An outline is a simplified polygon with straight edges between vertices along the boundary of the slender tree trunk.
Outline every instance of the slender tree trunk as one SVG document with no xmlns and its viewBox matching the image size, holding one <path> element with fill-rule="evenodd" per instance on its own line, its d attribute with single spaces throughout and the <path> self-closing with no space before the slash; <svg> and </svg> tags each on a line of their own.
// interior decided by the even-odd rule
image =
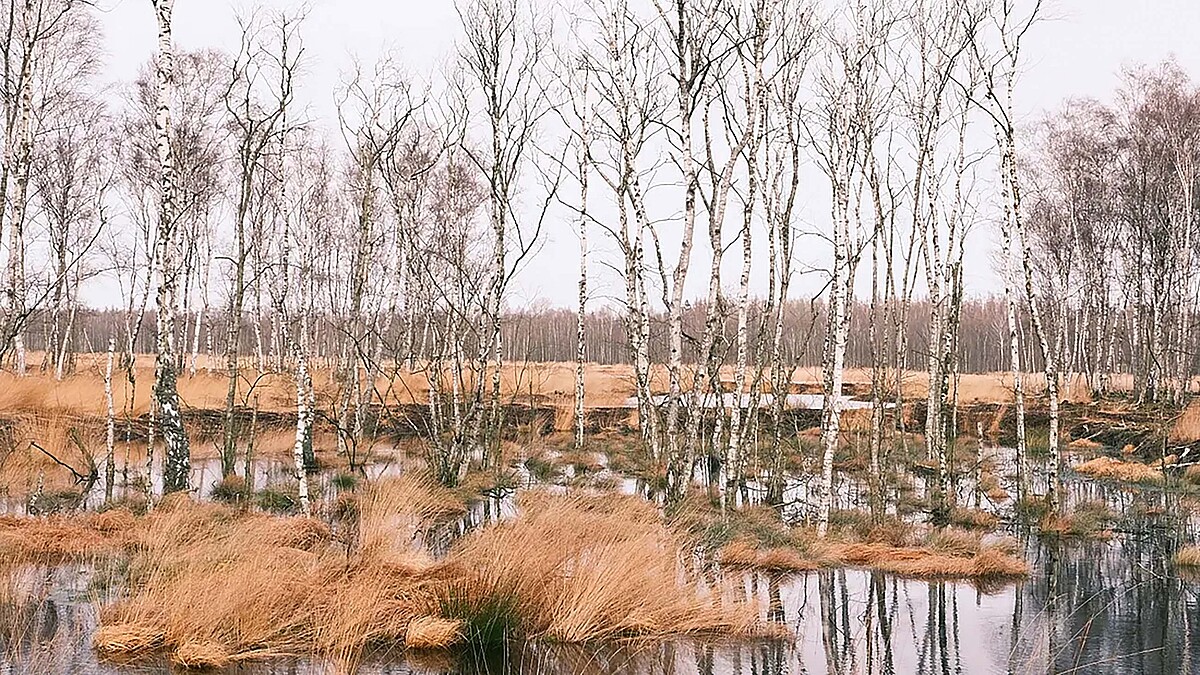
<svg viewBox="0 0 1200 675">
<path fill-rule="evenodd" d="M 823 351 L 824 395 L 821 432 L 822 458 L 821 480 L 818 495 L 818 512 L 817 533 L 822 539 L 827 533 L 833 494 L 833 462 L 839 441 L 845 356 L 848 327 L 848 294 L 853 287 L 848 251 L 849 221 L 848 204 L 849 196 L 845 185 L 835 176 L 834 182 L 833 237 L 834 259 L 829 289 L 825 342 Z"/>
<path fill-rule="evenodd" d="M 241 182 L 239 200 L 235 222 L 235 245 L 233 264 L 233 276 L 231 285 L 226 328 L 225 358 L 227 382 L 224 417 L 224 435 L 221 456 L 221 469 L 223 478 L 234 474 L 236 461 L 238 425 L 236 418 L 236 400 L 238 388 L 241 328 L 245 287 L 245 265 L 247 257 L 245 222 L 252 187 L 250 168 L 243 162 L 243 174 Z"/>
<path fill-rule="evenodd" d="M 313 412 L 309 405 L 309 391 L 311 387 L 307 355 L 303 346 L 303 336 L 298 340 L 293 340 L 293 354 L 296 361 L 296 370 L 295 375 L 297 416 L 295 440 L 293 447 L 293 467 L 297 478 L 298 492 L 302 510 L 305 514 L 310 511 L 310 502 L 306 456 L 306 446 L 311 443 L 311 429 Z M 303 327 L 307 325 L 306 312 L 302 322 Z"/>
<path fill-rule="evenodd" d="M 24 70 L 19 94 L 15 160 L 15 181 L 9 225 L 8 283 L 6 289 L 10 322 L 9 326 L 15 358 L 15 368 L 18 376 L 24 376 L 26 372 L 25 324 L 27 319 L 25 264 L 26 249 L 24 232 L 28 202 L 28 189 L 32 159 L 33 133 L 31 85 L 30 81 L 33 55 L 33 48 L 28 48 L 23 66 Z"/>
<path fill-rule="evenodd" d="M 190 459 L 188 439 L 183 424 L 177 389 L 176 363 L 174 346 L 176 290 L 179 271 L 175 198 L 175 168 L 170 149 L 170 99 L 173 80 L 174 56 L 171 32 L 171 23 L 174 0 L 153 0 L 158 24 L 157 105 L 155 125 L 160 173 L 160 200 L 156 252 L 158 260 L 158 285 L 156 303 L 157 327 L 157 351 L 154 396 L 164 443 L 164 493 L 189 489 Z"/>
<path fill-rule="evenodd" d="M 112 379 L 114 363 L 115 338 L 110 338 L 109 342 L 104 382 L 105 388 L 105 398 L 107 411 L 106 420 L 105 488 L 105 502 L 111 502 L 113 497 L 113 485 L 115 477 L 115 416 L 113 394 Z"/>
<path fill-rule="evenodd" d="M 579 231 L 580 251 L 576 337 L 575 410 L 575 449 L 583 449 L 585 442 L 585 364 L 587 355 L 586 350 L 586 317 L 588 286 L 588 189 L 590 142 L 590 124 L 587 91 L 585 84 L 581 114 L 581 122 L 577 163 L 580 185 Z"/>
<path fill-rule="evenodd" d="M 1001 249 L 1008 334 L 1010 369 L 1012 380 L 1016 421 L 1016 453 L 1018 496 L 1019 501 L 1028 497 L 1030 486 L 1029 471 L 1027 459 L 1025 414 L 1024 377 L 1020 356 L 1021 350 L 1017 308 L 1017 296 L 1012 259 L 1013 237 L 1014 224 L 1008 180 L 1002 180 L 1006 200 L 1002 231 L 1002 240 Z"/>
</svg>

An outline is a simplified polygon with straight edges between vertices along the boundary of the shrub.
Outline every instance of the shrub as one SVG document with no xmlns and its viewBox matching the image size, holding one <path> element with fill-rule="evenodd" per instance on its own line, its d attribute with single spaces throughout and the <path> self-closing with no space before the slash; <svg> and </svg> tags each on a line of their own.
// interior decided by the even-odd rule
<svg viewBox="0 0 1200 675">
<path fill-rule="evenodd" d="M 249 503 L 252 493 L 246 480 L 242 477 L 235 474 L 226 477 L 213 485 L 210 496 L 216 502 L 239 506 Z"/>
<path fill-rule="evenodd" d="M 294 512 L 298 505 L 298 497 L 294 488 L 281 486 L 268 486 L 259 490 L 256 496 L 257 506 L 264 511 L 283 514 Z"/>
</svg>

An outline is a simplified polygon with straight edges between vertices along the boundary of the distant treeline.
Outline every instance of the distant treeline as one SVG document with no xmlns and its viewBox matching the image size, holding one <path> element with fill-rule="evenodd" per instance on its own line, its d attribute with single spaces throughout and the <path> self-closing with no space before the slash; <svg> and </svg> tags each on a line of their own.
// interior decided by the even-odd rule
<svg viewBox="0 0 1200 675">
<path fill-rule="evenodd" d="M 576 358 L 577 313 L 572 309 L 552 308 L 506 312 L 502 325 L 505 360 L 568 363 Z M 961 372 L 976 373 L 1008 370 L 1006 303 L 1002 297 L 964 299 L 959 337 Z M 784 358 L 800 367 L 819 367 L 826 323 L 825 302 L 791 301 L 787 305 L 783 347 Z M 195 356 L 198 367 L 216 367 L 225 352 L 227 318 L 218 313 L 181 315 L 177 344 L 184 346 L 179 357 L 185 369 Z M 607 309 L 587 313 L 586 361 L 604 364 L 630 364 L 632 360 L 624 316 L 617 310 Z M 120 310 L 80 310 L 74 324 L 72 341 L 83 352 L 104 352 L 111 337 L 121 351 L 126 332 L 126 314 Z M 410 352 L 402 320 L 379 320 L 369 334 L 370 352 L 424 360 L 430 357 L 431 337 L 422 338 L 424 321 L 415 323 Z M 278 364 L 281 357 L 278 323 L 267 313 L 257 326 L 252 320 L 243 320 L 239 352 L 248 356 L 260 353 L 267 368 Z M 928 351 L 929 302 L 912 301 L 903 328 L 908 367 L 923 370 Z M 871 351 L 866 329 L 870 317 L 868 304 L 853 303 L 846 357 L 847 367 L 864 368 L 871 366 Z M 312 358 L 335 365 L 346 338 L 340 321 L 321 316 L 313 321 Z M 684 360 L 694 363 L 697 357 L 697 335 L 702 331 L 707 309 L 695 303 L 685 311 Z M 1077 341 L 1063 341 L 1060 359 L 1066 372 L 1090 372 L 1097 355 L 1080 348 Z M 151 309 L 135 331 L 134 353 L 151 354 L 155 351 L 155 317 Z M 658 312 L 652 319 L 651 359 L 658 363 L 666 358 L 666 317 Z M 51 323 L 48 316 L 35 318 L 27 337 L 30 349 L 43 351 L 49 343 Z M 1133 343 L 1128 335 L 1117 335 L 1113 373 L 1131 372 Z M 733 363 L 732 341 L 736 330 L 735 317 L 726 312 L 718 346 L 725 350 L 724 363 Z M 1034 340 L 1021 340 L 1022 360 L 1030 370 L 1040 369 L 1042 363 Z M 749 328 L 760 341 L 769 340 L 769 332 L 763 329 L 761 306 L 754 304 Z M 469 352 L 477 348 L 477 336 L 472 333 L 463 348 Z M 1018 320 L 1023 334 L 1029 335 L 1028 317 Z"/>
</svg>

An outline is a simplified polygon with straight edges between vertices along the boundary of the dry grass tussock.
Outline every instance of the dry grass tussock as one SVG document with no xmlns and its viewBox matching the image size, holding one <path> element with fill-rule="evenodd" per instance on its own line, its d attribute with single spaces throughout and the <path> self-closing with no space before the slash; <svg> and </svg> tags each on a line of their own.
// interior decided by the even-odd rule
<svg viewBox="0 0 1200 675">
<path fill-rule="evenodd" d="M 1107 457 L 1098 457 L 1074 466 L 1076 472 L 1096 478 L 1128 482 L 1156 484 L 1163 482 L 1163 476 L 1161 470 L 1152 466 L 1132 461 L 1123 461 Z"/>
<path fill-rule="evenodd" d="M 1200 399 L 1188 404 L 1181 414 L 1175 421 L 1169 433 L 1169 440 L 1178 443 L 1191 443 L 1200 440 Z"/>
<path fill-rule="evenodd" d="M 0 407 L 0 416 L 6 417 L 0 425 L 0 461 L 0 485 L 11 494 L 29 494 L 40 483 L 45 490 L 65 490 L 75 488 L 71 473 L 56 463 L 51 456 L 72 467 L 80 474 L 87 474 L 93 461 L 92 453 L 95 448 L 103 448 L 103 424 L 101 420 L 50 412 L 35 414 Z"/>
<path fill-rule="evenodd" d="M 348 556 L 346 543 L 337 541 L 326 524 L 311 518 L 239 513 L 217 505 L 175 500 L 166 503 L 145 521 L 139 548 L 130 565 L 132 596 L 102 610 L 102 626 L 93 640 L 98 651 L 111 655 L 166 650 L 177 665 L 215 667 L 232 661 L 280 655 L 313 653 L 351 663 L 365 649 L 376 644 L 404 644 L 412 622 L 437 612 L 436 575 L 429 574 L 434 564 L 413 541 L 414 532 L 429 524 L 443 506 L 440 497 L 412 478 L 373 485 L 364 495 L 357 520 L 357 552 Z"/>
<path fill-rule="evenodd" d="M 1093 539 L 1108 539 L 1113 536 L 1109 526 L 1114 517 L 1105 502 L 1096 501 L 1078 503 L 1070 513 L 1060 514 L 1045 513 L 1041 518 L 1039 527 L 1043 535 L 1072 538 Z"/>
<path fill-rule="evenodd" d="M 778 572 L 800 572 L 836 566 L 858 566 L 919 578 L 956 578 L 982 580 L 1007 580 L 1028 575 L 1028 565 L 1018 556 L 1014 546 L 1006 540 L 984 543 L 986 532 L 997 524 L 996 517 L 980 511 L 964 510 L 957 516 L 975 529 L 948 528 L 926 531 L 896 518 L 889 517 L 876 522 L 863 512 L 838 510 L 831 513 L 831 528 L 828 540 L 819 540 L 812 529 L 787 527 L 763 508 L 735 512 L 724 522 L 717 521 L 718 516 L 694 502 L 676 519 L 676 526 L 697 538 L 717 539 L 718 546 L 710 546 L 721 565 L 736 569 L 755 569 Z"/>
<path fill-rule="evenodd" d="M 979 535 L 965 531 L 948 528 L 929 536 L 923 546 L 899 547 L 869 542 L 829 543 L 825 555 L 841 564 L 860 566 L 915 578 L 967 578 L 979 580 L 1011 579 L 1025 577 L 1029 572 L 1029 565 L 1015 554 L 1011 546 L 1003 542 L 987 545 L 983 544 Z"/>
<path fill-rule="evenodd" d="M 1184 469 L 1183 480 L 1193 485 L 1200 485 L 1200 464 L 1191 464 Z"/>
<path fill-rule="evenodd" d="M 649 637 L 700 633 L 746 635 L 770 629 L 758 621 L 756 608 L 733 599 L 732 589 L 704 584 L 687 568 L 680 541 L 663 523 L 655 508 L 641 499 L 608 495 L 559 497 L 529 492 L 522 497 L 520 517 L 472 534 L 453 553 L 447 565 L 457 571 L 441 599 L 445 615 L 465 622 L 471 641 L 494 642 L 516 631 L 527 637 L 544 637 L 565 642 L 586 642 L 626 636 Z"/>
<path fill-rule="evenodd" d="M 138 522 L 132 514 L 122 509 L 99 513 L 89 513 L 72 517 L 29 518 L 8 516 L 0 517 L 0 560 L 5 562 L 54 563 L 119 553 L 136 542 Z"/>
<path fill-rule="evenodd" d="M 956 526 L 969 529 L 976 529 L 986 531 L 993 531 L 998 525 L 1000 520 L 998 516 L 989 512 L 977 509 L 962 507 L 956 507 L 951 510 L 950 517 L 950 523 Z"/>
<path fill-rule="evenodd" d="M 1181 567 L 1196 568 L 1200 568 L 1200 546 L 1192 545 L 1180 548 L 1177 552 L 1174 558 L 1175 564 Z"/>
<path fill-rule="evenodd" d="M 719 551 L 718 560 L 722 565 L 735 569 L 755 569 L 773 572 L 799 572 L 817 570 L 821 565 L 792 548 L 781 547 L 759 548 L 754 542 L 744 538 L 738 538 L 726 545 Z"/>
<path fill-rule="evenodd" d="M 369 485 L 344 510 L 334 530 L 316 519 L 241 512 L 218 505 L 172 498 L 139 523 L 129 567 L 131 594 L 103 610 L 93 645 L 105 656 L 165 653 L 180 667 L 218 667 L 249 659 L 308 654 L 351 665 L 371 648 L 445 648 L 467 640 L 488 640 L 494 628 L 499 634 L 546 635 L 565 641 L 589 640 L 614 635 L 652 635 L 701 632 L 746 633 L 756 629 L 755 612 L 743 605 L 721 603 L 715 591 L 684 580 L 680 551 L 650 505 L 620 499 L 614 503 L 531 495 L 520 518 L 484 528 L 462 542 L 447 560 L 433 560 L 421 540 L 425 532 L 463 508 L 450 494 L 411 477 Z"/>
</svg>

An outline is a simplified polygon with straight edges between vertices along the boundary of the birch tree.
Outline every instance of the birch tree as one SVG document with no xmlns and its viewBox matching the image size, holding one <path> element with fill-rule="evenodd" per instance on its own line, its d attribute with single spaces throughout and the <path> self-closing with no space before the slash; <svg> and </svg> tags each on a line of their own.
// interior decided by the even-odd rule
<svg viewBox="0 0 1200 675">
<path fill-rule="evenodd" d="M 18 375 L 24 375 L 26 366 L 25 330 L 31 313 L 39 307 L 30 306 L 26 230 L 30 219 L 31 179 L 42 122 L 61 111 L 67 93 L 75 94 L 97 68 L 98 49 L 95 24 L 82 0 L 26 0 L 9 3 L 8 11 L 0 16 L 3 35 L 0 52 L 4 60 L 1 85 L 4 108 L 3 131 L 4 156 L 0 172 L 0 195 L 5 195 L 0 210 L 0 223 L 8 249 L 4 290 L 3 350 L 12 350 Z"/>
<path fill-rule="evenodd" d="M 634 373 L 634 390 L 643 441 L 654 463 L 666 461 L 663 445 L 660 411 L 651 389 L 650 330 L 650 300 L 646 277 L 649 218 L 644 200 L 645 186 L 650 179 L 647 156 L 665 100 L 663 89 L 655 77 L 661 66 L 653 28 L 632 12 L 627 0 L 610 0 L 595 7 L 597 31 L 595 50 L 588 53 L 589 69 L 594 74 L 596 94 L 595 135 L 598 147 L 592 154 L 592 170 L 606 188 L 616 212 L 616 225 L 599 224 L 615 243 L 622 256 L 620 271 L 624 284 L 623 323 Z"/>
<path fill-rule="evenodd" d="M 1018 132 L 1013 103 L 1020 62 L 1020 48 L 1025 35 L 1040 17 L 1042 2 L 1037 0 L 1027 15 L 1019 16 L 1013 0 L 1001 0 L 992 8 L 996 42 L 1000 45 L 994 54 L 989 54 L 981 39 L 971 43 L 983 74 L 983 92 L 980 106 L 992 121 L 999 153 L 1005 229 L 1011 236 L 1011 244 L 1019 249 L 1019 267 L 1030 317 L 1043 365 L 1049 412 L 1049 467 L 1050 479 L 1047 503 L 1053 513 L 1058 511 L 1061 488 L 1059 434 L 1059 380 L 1055 354 L 1051 350 L 1047 328 L 1043 320 L 1040 302 L 1034 288 L 1030 250 L 1023 217 L 1022 193 L 1018 157 Z M 1010 339 L 1015 351 L 1014 308 L 1010 306 Z M 1018 370 L 1014 362 L 1015 391 L 1021 396 Z M 1019 434 L 1023 434 L 1023 425 L 1019 419 Z M 1019 464 L 1024 453 L 1018 456 Z"/>
<path fill-rule="evenodd" d="M 523 170 L 533 150 L 533 142 L 549 107 L 538 62 L 548 53 L 548 31 L 534 9 L 517 0 L 482 0 L 456 5 L 464 34 L 459 49 L 459 61 L 466 78 L 459 93 L 462 98 L 459 114 L 479 109 L 483 121 L 480 146 L 468 141 L 461 148 L 488 185 L 492 252 L 491 279 L 487 296 L 490 335 L 487 348 L 490 376 L 489 411 L 486 438 L 481 449 L 485 466 L 490 464 L 498 447 L 501 416 L 500 402 L 503 360 L 502 313 L 505 294 L 515 270 L 535 250 L 556 184 L 547 189 L 548 196 L 530 216 L 516 208 Z"/>
<path fill-rule="evenodd" d="M 260 194 L 265 172 L 278 171 L 283 153 L 282 139 L 287 133 L 286 113 L 293 95 L 293 75 L 301 54 L 294 44 L 297 20 L 285 15 L 273 20 L 280 25 L 265 24 L 257 17 L 241 20 L 241 45 L 230 66 L 230 82 L 224 98 L 232 126 L 238 174 L 237 191 L 234 207 L 234 246 L 230 257 L 231 273 L 225 347 L 225 360 L 228 382 L 225 404 L 225 425 L 221 464 L 223 477 L 231 475 L 235 468 L 238 428 L 235 412 L 240 374 L 239 361 L 244 302 L 248 285 L 247 266 L 255 250 L 265 246 L 260 237 L 255 237 L 251 220 L 255 218 L 254 200 Z M 252 276 L 256 279 L 266 271 L 251 268 Z M 280 189 L 286 191 L 286 183 L 279 182 Z"/>
<path fill-rule="evenodd" d="M 108 201 L 116 180 L 117 165 L 111 158 L 113 139 L 111 122 L 104 107 L 91 97 L 81 94 L 66 98 L 70 108 L 47 119 L 50 126 L 39 146 L 37 162 L 40 167 L 32 180 L 46 229 L 50 261 L 47 292 L 49 296 L 49 330 L 43 369 L 53 368 L 54 379 L 59 380 L 72 369 L 77 317 L 80 303 L 79 294 L 83 284 L 98 272 L 97 245 L 111 223 Z"/>
<path fill-rule="evenodd" d="M 158 26 L 158 57 L 156 62 L 158 99 L 155 126 L 160 174 L 158 218 L 155 245 L 157 269 L 156 316 L 156 341 L 157 353 L 155 369 L 154 400 L 164 444 L 164 493 L 185 490 L 189 488 L 190 458 L 188 438 L 184 428 L 177 387 L 177 368 L 175 348 L 175 307 L 178 278 L 181 271 L 175 201 L 175 179 L 173 159 L 170 149 L 171 115 L 170 102 L 174 60 L 174 49 L 171 36 L 173 0 L 152 0 Z"/>
<path fill-rule="evenodd" d="M 859 217 L 857 185 L 861 184 L 863 137 L 855 113 L 856 97 L 862 90 L 864 79 L 863 69 L 873 57 L 873 51 L 882 48 L 879 16 L 870 12 L 860 3 L 834 19 L 823 42 L 825 57 L 816 76 L 817 96 L 823 111 L 812 113 L 820 127 L 809 129 L 818 165 L 829 181 L 831 191 L 830 238 L 832 257 L 829 274 L 824 343 L 822 350 L 823 403 L 821 427 L 821 458 L 819 482 L 816 492 L 818 537 L 827 534 L 833 491 L 833 460 L 839 441 L 846 351 L 855 274 L 864 242 Z"/>
</svg>

